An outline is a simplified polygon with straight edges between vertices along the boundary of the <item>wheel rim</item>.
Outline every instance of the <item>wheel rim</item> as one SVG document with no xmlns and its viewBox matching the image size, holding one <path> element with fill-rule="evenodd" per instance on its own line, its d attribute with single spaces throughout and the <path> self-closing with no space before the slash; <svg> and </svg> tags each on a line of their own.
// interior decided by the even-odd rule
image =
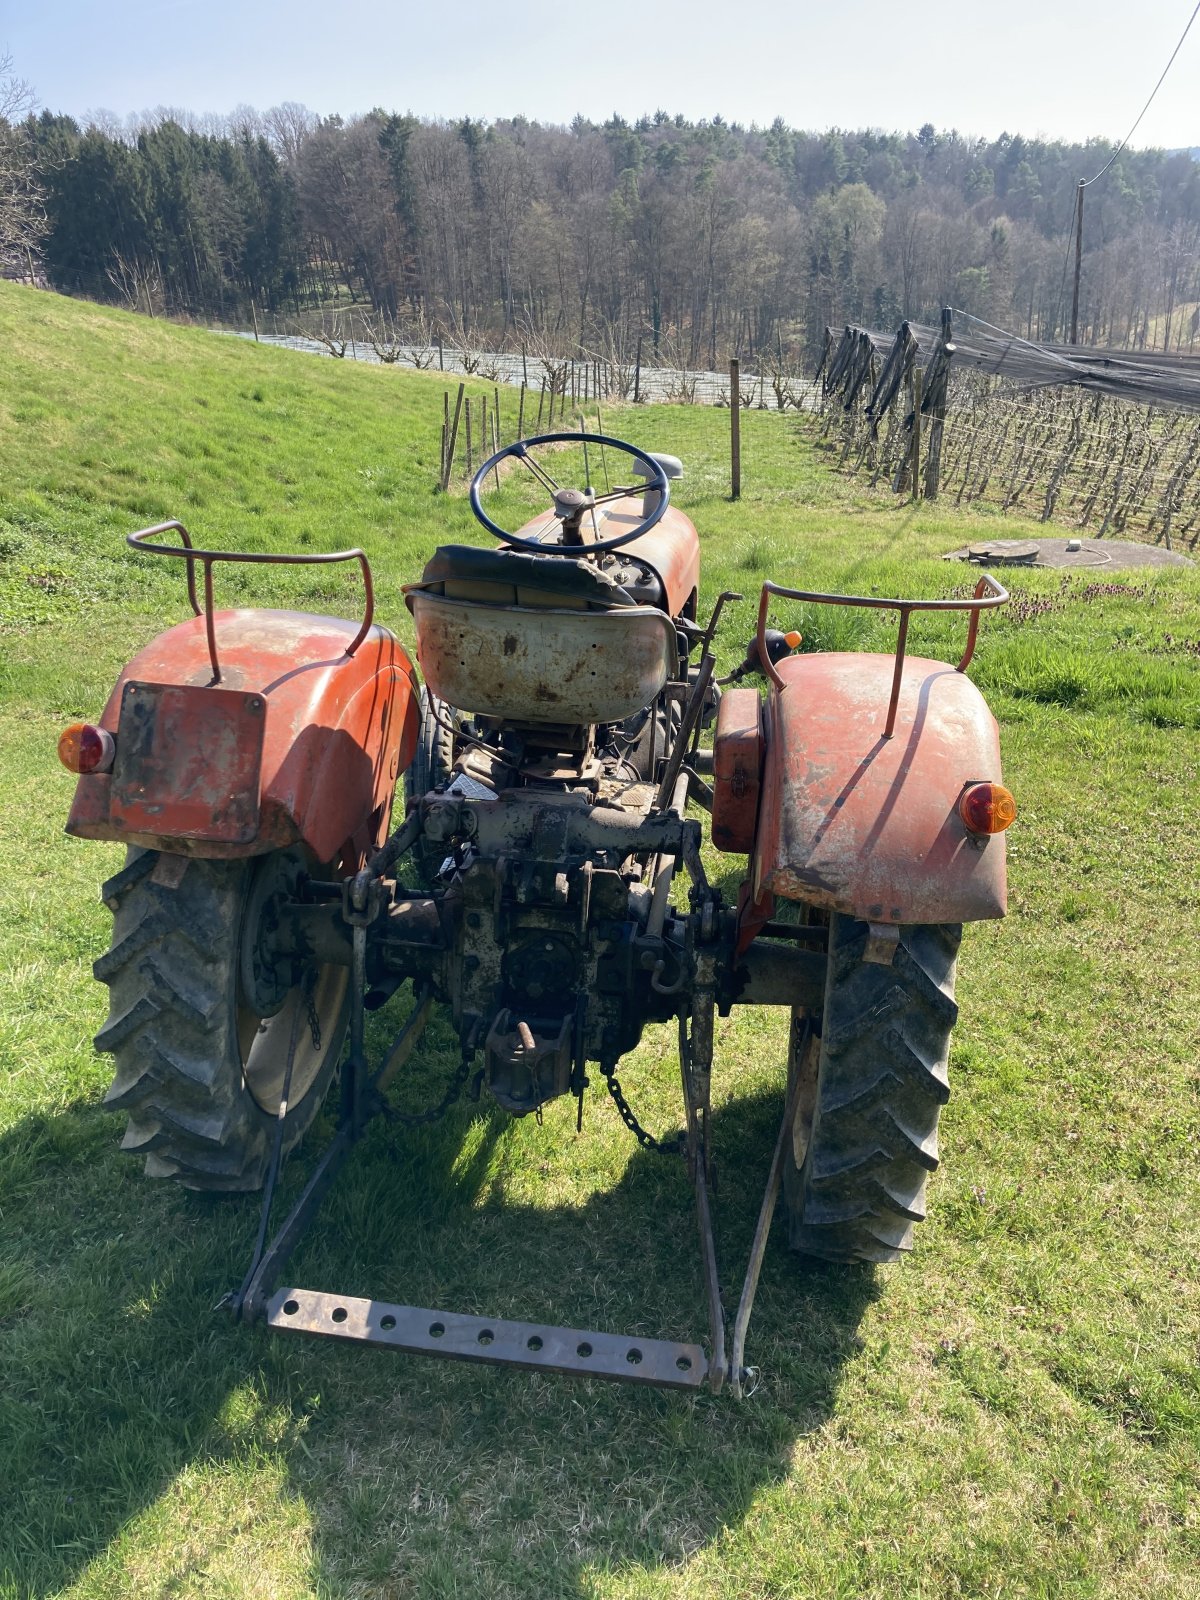
<svg viewBox="0 0 1200 1600">
<path fill-rule="evenodd" d="M 290 1106 L 299 1103 L 320 1075 L 330 1053 L 340 1045 L 342 1015 L 349 982 L 349 969 L 331 964 L 313 970 L 313 981 L 291 989 L 279 1010 L 269 1017 L 261 1017 L 245 1005 L 238 1007 L 238 1032 L 244 1078 L 249 1091 L 264 1113 L 277 1114 L 282 1097 L 290 1042 L 295 1028 L 297 1039 L 288 1098 Z"/>
<path fill-rule="evenodd" d="M 807 1043 L 800 1060 L 795 1063 L 796 1032 L 804 1026 L 798 1019 L 793 1019 L 792 1053 L 794 1069 L 800 1076 L 799 1094 L 792 1129 L 792 1153 L 796 1169 L 802 1168 L 811 1139 L 818 1094 L 820 1039 L 815 1033 L 807 1033 Z"/>
<path fill-rule="evenodd" d="M 251 1096 L 267 1115 L 277 1115 L 287 1081 L 289 1108 L 299 1104 L 320 1077 L 332 1053 L 340 1048 L 349 982 L 349 969 L 338 964 L 313 965 L 301 973 L 280 960 L 271 945 L 276 901 L 294 896 L 304 875 L 311 870 L 322 876 L 303 851 L 297 850 L 264 856 L 248 886 L 242 920 L 239 963 L 241 976 L 236 1018 L 236 1027 L 244 1081 Z M 295 1044 L 289 1083 L 288 1062 L 294 1036 Z"/>
</svg>

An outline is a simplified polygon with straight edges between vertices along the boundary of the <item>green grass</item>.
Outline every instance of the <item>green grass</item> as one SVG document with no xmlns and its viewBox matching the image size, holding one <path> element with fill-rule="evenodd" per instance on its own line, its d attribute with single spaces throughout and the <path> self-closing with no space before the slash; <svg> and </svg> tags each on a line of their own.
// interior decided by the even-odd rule
<svg viewBox="0 0 1200 1600">
<path fill-rule="evenodd" d="M 219 1204 L 148 1184 L 118 1148 L 121 1120 L 99 1109 L 108 1071 L 89 1043 L 105 1007 L 89 969 L 109 930 L 95 887 L 118 853 L 61 835 L 71 787 L 52 753 L 63 720 L 96 713 L 126 655 L 184 612 L 180 575 L 126 551 L 122 535 L 141 522 L 178 515 L 204 544 L 320 549 L 363 544 L 376 566 L 382 617 L 410 636 L 398 590 L 437 542 L 475 537 L 462 494 L 434 494 L 442 386 L 438 379 L 255 348 L 0 284 L 0 331 L 8 381 L 0 395 L 0 951 L 0 1595 L 430 1597 L 858 1597 L 1200 1596 L 1198 910 L 1197 761 L 1200 577 L 1186 570 L 1114 575 L 1102 591 L 1080 576 L 1022 572 L 1020 603 L 985 622 L 974 668 L 1001 722 L 1007 777 L 1023 809 L 1011 837 L 1011 917 L 967 933 L 940 1169 L 914 1257 L 890 1272 L 802 1268 L 772 1236 L 750 1342 L 764 1379 L 744 1405 L 379 1356 L 237 1329 L 211 1307 L 234 1282 L 253 1240 L 255 1202 Z M 560 1102 L 537 1129 L 468 1106 L 420 1133 L 372 1131 L 295 1265 L 298 1281 L 451 1307 L 688 1337 L 704 1323 L 688 1194 L 681 1170 L 637 1149 L 602 1094 L 592 1091 L 582 1138 Z M 723 632 L 723 662 L 739 658 L 763 577 L 803 587 L 942 595 L 969 576 L 938 558 L 997 520 L 899 504 L 829 474 L 805 438 L 776 416 L 743 417 L 745 497 L 728 502 L 724 413 L 645 407 L 604 422 L 686 462 L 678 497 L 702 531 L 705 598 L 732 587 L 748 597 Z M 779 1103 L 784 1043 L 780 1018 L 751 1014 L 719 1023 L 716 1084 L 720 1249 L 730 1283 L 746 1251 Z M 219 581 L 231 598 L 354 609 L 352 577 L 229 570 Z M 673 1062 L 664 1029 L 622 1066 L 629 1098 L 653 1128 L 678 1125 Z M 886 649 L 886 620 L 808 614 L 808 644 Z M 916 619 L 914 649 L 954 654 L 962 622 Z M 444 1029 L 406 1094 L 429 1099 L 451 1059 Z M 709 861 L 733 889 L 737 862 Z"/>
</svg>

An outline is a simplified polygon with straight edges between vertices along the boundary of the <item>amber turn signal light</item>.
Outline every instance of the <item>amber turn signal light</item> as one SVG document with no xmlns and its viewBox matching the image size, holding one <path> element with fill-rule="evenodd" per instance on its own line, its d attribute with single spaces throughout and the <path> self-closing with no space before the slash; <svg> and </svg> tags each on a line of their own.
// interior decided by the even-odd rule
<svg viewBox="0 0 1200 1600">
<path fill-rule="evenodd" d="M 989 835 L 1005 831 L 1017 817 L 1016 802 L 1010 791 L 1002 785 L 987 782 L 969 784 L 964 790 L 958 802 L 959 815 L 965 826 L 970 832 L 981 835 Z"/>
<path fill-rule="evenodd" d="M 785 633 L 784 637 L 789 647 L 793 651 L 797 649 L 802 642 L 803 637 L 801 633 L 793 630 Z"/>
<path fill-rule="evenodd" d="M 80 722 L 68 726 L 60 736 L 58 743 L 58 758 L 69 771 L 81 775 L 105 772 L 112 767 L 115 754 L 115 741 L 107 729 Z"/>
</svg>

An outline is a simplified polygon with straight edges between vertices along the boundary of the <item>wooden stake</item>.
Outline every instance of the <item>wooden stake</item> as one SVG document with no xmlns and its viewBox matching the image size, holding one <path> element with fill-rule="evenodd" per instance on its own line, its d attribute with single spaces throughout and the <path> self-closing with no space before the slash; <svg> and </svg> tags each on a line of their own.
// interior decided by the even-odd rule
<svg viewBox="0 0 1200 1600">
<path fill-rule="evenodd" d="M 911 441 L 911 472 L 910 499 L 915 502 L 919 497 L 919 479 L 921 444 L 922 371 L 915 363 L 912 370 L 913 418 Z"/>
<path fill-rule="evenodd" d="M 641 366 L 642 336 L 639 334 L 636 350 L 633 403 L 638 404 L 640 400 L 640 380 Z"/>
<path fill-rule="evenodd" d="M 731 473 L 732 491 L 731 498 L 735 501 L 740 498 L 741 481 L 740 430 L 740 363 L 738 358 L 731 358 L 729 363 L 730 379 L 731 449 Z"/>
<path fill-rule="evenodd" d="M 472 424 L 472 401 L 467 398 L 466 405 L 466 471 L 469 478 L 473 473 Z"/>
<path fill-rule="evenodd" d="M 526 393 L 526 384 L 523 382 L 520 389 L 519 396 L 519 407 L 516 438 L 520 440 L 524 438 L 524 413 Z"/>
<path fill-rule="evenodd" d="M 465 384 L 459 383 L 447 451 L 441 488 L 443 492 L 447 490 L 452 472 L 459 428 L 460 416 L 463 404 Z"/>
<path fill-rule="evenodd" d="M 938 498 L 948 380 L 948 370 L 943 367 L 933 405 L 927 453 L 924 499 L 931 501 Z M 942 314 L 942 348 L 947 362 L 950 358 L 954 348 L 952 340 L 952 314 L 950 308 L 944 308 Z"/>
</svg>

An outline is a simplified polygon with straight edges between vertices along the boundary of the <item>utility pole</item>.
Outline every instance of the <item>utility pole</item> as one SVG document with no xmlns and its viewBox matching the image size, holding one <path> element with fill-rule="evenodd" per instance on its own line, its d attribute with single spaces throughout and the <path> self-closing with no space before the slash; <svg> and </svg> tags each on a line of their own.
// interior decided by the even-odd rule
<svg viewBox="0 0 1200 1600">
<path fill-rule="evenodd" d="M 1081 267 L 1081 260 L 1085 180 L 1080 180 L 1077 188 L 1075 256 L 1070 337 L 1069 343 L 1073 346 L 1078 344 L 1078 315 Z"/>
</svg>

